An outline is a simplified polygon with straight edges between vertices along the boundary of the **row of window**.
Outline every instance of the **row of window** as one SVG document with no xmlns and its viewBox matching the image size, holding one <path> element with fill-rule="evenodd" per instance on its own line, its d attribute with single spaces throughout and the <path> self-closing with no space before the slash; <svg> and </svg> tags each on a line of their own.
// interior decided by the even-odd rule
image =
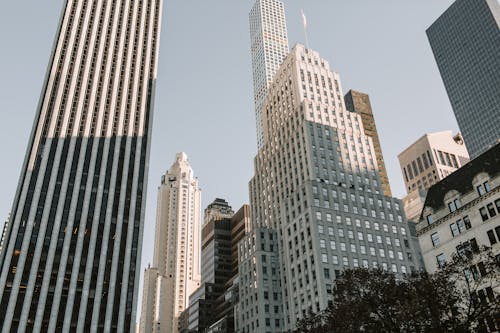
<svg viewBox="0 0 500 333">
<path fill-rule="evenodd" d="M 431 166 L 433 165 L 433 163 L 431 155 L 429 151 L 427 149 L 426 153 L 425 153 L 418 157 L 405 167 L 403 167 L 406 182 L 408 182 L 413 179 L 413 178 L 418 176 L 419 173 L 422 173 Z"/>
<path fill-rule="evenodd" d="M 487 231 L 487 235 L 489 239 L 491 245 L 493 245 L 500 241 L 500 226 L 498 226 L 493 229 Z M 495 234 L 496 232 L 496 236 L 495 238 Z"/>
<path fill-rule="evenodd" d="M 483 207 L 479 209 L 483 222 L 497 215 L 497 213 L 500 213 L 500 199 L 497 199 L 494 204 L 490 203 Z M 456 198 L 446 203 L 450 213 L 454 212 L 463 206 L 459 198 Z M 491 191 L 490 183 L 486 181 L 476 186 L 477 193 L 481 196 Z M 434 219 L 432 213 L 426 216 L 427 223 L 430 225 L 434 223 Z M 494 210 L 496 205 L 496 211 Z"/>
<path fill-rule="evenodd" d="M 500 199 L 498 199 L 493 203 L 488 203 L 487 205 L 480 208 L 479 211 L 482 218 L 482 221 L 486 221 L 491 218 L 492 218 L 498 214 L 496 213 L 500 213 Z M 496 205 L 496 209 L 495 211 L 495 207 Z"/>
</svg>

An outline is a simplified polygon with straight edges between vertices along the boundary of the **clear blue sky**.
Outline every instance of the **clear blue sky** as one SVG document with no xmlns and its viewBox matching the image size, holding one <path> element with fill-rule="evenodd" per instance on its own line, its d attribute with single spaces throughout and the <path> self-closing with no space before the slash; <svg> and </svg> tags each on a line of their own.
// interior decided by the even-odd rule
<svg viewBox="0 0 500 333">
<path fill-rule="evenodd" d="M 142 265 L 146 267 L 152 256 L 157 186 L 161 176 L 172 163 L 177 151 L 186 151 L 202 187 L 204 207 L 216 197 L 226 198 L 235 210 L 248 201 L 248 182 L 251 177 L 256 148 L 248 26 L 248 13 L 254 1 L 248 0 L 168 0 L 164 2 L 163 21 L 150 167 L 150 172 Z M 453 0 L 289 0 L 285 1 L 290 44 L 304 41 L 300 12 L 302 7 L 308 19 L 309 46 L 319 52 L 341 76 L 344 93 L 351 88 L 370 94 L 393 194 L 399 198 L 405 194 L 396 154 L 426 132 L 458 129 L 425 34 L 425 29 L 451 4 Z M 0 6 L 0 153 L 2 160 L 0 179 L 0 227 L 10 210 L 50 53 L 63 0 L 45 1 L 4 1 Z"/>
</svg>

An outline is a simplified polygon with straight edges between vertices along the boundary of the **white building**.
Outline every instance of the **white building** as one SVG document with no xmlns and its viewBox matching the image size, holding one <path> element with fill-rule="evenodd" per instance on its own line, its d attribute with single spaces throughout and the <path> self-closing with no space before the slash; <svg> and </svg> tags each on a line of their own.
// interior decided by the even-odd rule
<svg viewBox="0 0 500 333">
<path fill-rule="evenodd" d="M 0 332 L 133 332 L 135 328 L 146 197 L 146 190 L 160 36 L 162 0 L 126 1 L 95 1 L 61 0 L 62 11 L 39 102 L 34 114 L 34 121 L 12 208 L 0 259 Z"/>
<path fill-rule="evenodd" d="M 188 305 L 189 297 L 200 285 L 200 249 L 201 207 L 201 191 L 185 153 L 177 153 L 175 162 L 163 177 L 158 192 L 157 215 L 153 268 L 146 269 L 144 283 L 143 302 L 140 332 L 178 333 L 178 320 L 181 313 Z"/>
<path fill-rule="evenodd" d="M 418 235 L 426 270 L 430 272 L 436 271 L 441 264 L 451 259 L 453 255 L 467 251 L 474 252 L 484 246 L 491 247 L 495 253 L 500 254 L 500 143 L 468 163 L 455 172 L 431 187 L 428 191 L 423 212 L 417 227 Z"/>
<path fill-rule="evenodd" d="M 257 0 L 250 12 L 249 16 L 251 48 L 253 76 L 254 95 L 258 148 L 262 148 L 263 142 L 262 106 L 266 98 L 268 89 L 276 72 L 289 51 L 284 5 L 282 1 L 278 0 Z"/>
<path fill-rule="evenodd" d="M 280 330 L 292 329 L 310 311 L 317 312 L 326 308 L 331 300 L 334 279 L 346 268 L 361 267 L 379 267 L 399 274 L 420 268 L 416 255 L 415 243 L 405 220 L 401 201 L 383 194 L 373 142 L 365 133 L 360 115 L 346 110 L 339 75 L 331 70 L 327 61 L 321 58 L 318 53 L 296 44 L 275 75 L 263 107 L 264 144 L 255 158 L 255 175 L 250 183 L 250 196 L 254 234 L 261 228 L 275 229 L 278 248 L 273 248 L 279 261 L 279 272 L 282 302 L 278 313 L 266 314 L 264 299 L 259 296 L 267 280 L 269 284 L 273 277 L 268 267 L 267 274 L 258 269 L 263 266 L 263 258 L 256 252 L 263 249 L 249 247 L 241 248 L 243 256 L 250 256 L 255 278 L 245 280 L 244 273 L 240 271 L 240 300 L 250 299 L 239 307 L 238 332 L 274 332 L 281 317 Z M 247 280 L 251 285 L 242 285 Z M 249 295 L 241 294 L 245 289 Z"/>
<path fill-rule="evenodd" d="M 398 157 L 406 189 L 408 195 L 403 200 L 404 207 L 408 220 L 417 221 L 422 209 L 426 191 L 434 184 L 445 178 L 470 160 L 466 148 L 460 133 L 453 135 L 451 131 L 442 131 L 424 135 L 399 154 Z"/>
</svg>

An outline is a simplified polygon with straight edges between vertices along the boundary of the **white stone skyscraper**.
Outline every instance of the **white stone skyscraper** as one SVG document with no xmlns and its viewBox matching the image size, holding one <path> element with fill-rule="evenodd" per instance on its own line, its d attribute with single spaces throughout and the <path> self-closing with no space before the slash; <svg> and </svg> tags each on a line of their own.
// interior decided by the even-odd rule
<svg viewBox="0 0 500 333">
<path fill-rule="evenodd" d="M 258 148 L 260 149 L 263 145 L 263 135 L 264 131 L 262 121 L 262 107 L 267 95 L 267 92 L 275 74 L 282 62 L 288 54 L 289 50 L 284 5 L 282 1 L 276 0 L 257 0 L 250 12 L 249 17 L 253 76 L 254 95 Z"/>
<path fill-rule="evenodd" d="M 135 316 L 140 266 L 154 94 L 156 80 L 162 0 L 108 0 L 65 0 L 64 6 L 25 157 L 0 258 L 0 324 L 2 332 L 130 332 L 135 330 Z"/>
<path fill-rule="evenodd" d="M 253 230 L 240 246 L 240 280 L 238 318 L 238 332 L 276 332 L 290 330 L 308 313 L 321 311 L 327 307 L 333 296 L 334 279 L 345 269 L 359 267 L 378 267 L 401 275 L 418 269 L 416 242 L 405 219 L 401 201 L 384 195 L 372 138 L 365 134 L 361 115 L 346 109 L 339 75 L 330 69 L 328 62 L 320 57 L 318 53 L 301 45 L 296 45 L 282 64 L 271 85 L 263 107 L 264 143 L 254 160 L 255 174 L 250 183 L 250 195 Z"/>
<path fill-rule="evenodd" d="M 187 308 L 190 295 L 200 286 L 201 207 L 201 190 L 198 185 L 198 180 L 194 175 L 185 153 L 177 153 L 175 162 L 162 178 L 161 184 L 158 190 L 157 215 L 154 250 L 153 266 L 145 271 L 142 314 L 141 315 L 140 332 L 178 333 L 178 318 L 182 311 Z"/>
</svg>

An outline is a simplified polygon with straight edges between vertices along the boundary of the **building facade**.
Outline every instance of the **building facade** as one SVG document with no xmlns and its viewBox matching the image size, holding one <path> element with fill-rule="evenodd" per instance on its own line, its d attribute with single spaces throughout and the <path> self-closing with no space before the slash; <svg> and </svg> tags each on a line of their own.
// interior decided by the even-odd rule
<svg viewBox="0 0 500 333">
<path fill-rule="evenodd" d="M 452 174 L 431 187 L 428 191 L 423 211 L 417 227 L 417 232 L 420 242 L 426 270 L 430 272 L 436 271 L 439 267 L 455 255 L 468 251 L 476 252 L 483 246 L 491 247 L 496 254 L 500 254 L 500 143 L 493 147 Z"/>
<path fill-rule="evenodd" d="M 347 94 L 344 97 L 346 107 L 347 111 L 355 112 L 361 115 L 361 118 L 365 135 L 370 136 L 373 142 L 376 157 L 382 186 L 383 194 L 390 197 L 392 194 L 383 156 L 382 150 L 370 101 L 368 94 L 352 90 L 349 90 Z"/>
<path fill-rule="evenodd" d="M 265 100 L 269 86 L 272 81 L 274 76 L 280 65 L 287 55 L 289 51 L 284 5 L 282 1 L 278 0 L 257 0 L 250 12 L 249 17 L 251 49 L 253 78 L 254 96 L 256 123 L 258 149 L 262 147 L 263 141 L 262 107 Z"/>
<path fill-rule="evenodd" d="M 467 150 L 460 133 L 453 135 L 451 131 L 444 131 L 426 134 L 420 138 L 398 155 L 398 157 L 405 185 L 406 190 L 408 194 L 403 200 L 405 211 L 408 219 L 417 222 L 423 207 L 426 191 L 434 184 L 438 182 L 457 170 L 469 161 L 469 156 Z"/>
<path fill-rule="evenodd" d="M 179 333 L 179 315 L 189 306 L 189 297 L 200 285 L 200 262 L 201 190 L 185 153 L 178 153 L 174 163 L 162 178 L 158 191 L 157 214 L 154 255 L 152 268 L 148 269 L 144 280 L 143 304 L 148 305 L 142 308 L 141 318 L 153 318 L 153 323 L 145 319 L 141 319 L 141 332 L 152 332 L 147 330 L 151 327 L 153 332 Z"/>
<path fill-rule="evenodd" d="M 135 330 L 135 315 L 139 278 L 154 94 L 156 80 L 162 0 L 132 1 L 86 1 L 66 0 L 64 5 L 53 49 L 12 208 L 3 251 L 0 256 L 0 315 L 2 332 L 71 332 L 109 331 L 130 332 Z"/>
<path fill-rule="evenodd" d="M 3 227 L 2 232 L 0 239 L 0 257 L 2 254 L 2 249 L 6 238 L 7 230 L 9 222 L 9 218 L 7 218 L 5 222 Z"/>
<path fill-rule="evenodd" d="M 471 157 L 476 157 L 500 140 L 500 127 L 496 124 L 500 123 L 500 77 L 497 72 L 500 67 L 500 3 L 496 0 L 457 0 L 427 29 L 427 35 L 449 98 L 457 121 Z"/>
<path fill-rule="evenodd" d="M 283 321 L 280 325 L 286 330 L 292 328 L 309 312 L 317 312 L 326 308 L 332 298 L 333 280 L 343 269 L 357 267 L 380 267 L 400 274 L 419 269 L 416 254 L 400 200 L 384 196 L 373 141 L 365 132 L 360 114 L 346 111 L 339 75 L 331 70 L 327 61 L 321 58 L 318 53 L 297 44 L 282 64 L 271 85 L 263 108 L 264 144 L 254 160 L 255 175 L 250 182 L 250 192 L 253 228 L 273 228 L 278 241 L 273 250 L 279 261 L 281 290 Z M 262 332 L 273 331 L 268 326 L 252 318 L 252 311 L 260 316 L 263 312 L 250 306 L 241 310 L 240 332 L 253 332 L 251 323 Z M 252 280 L 250 295 L 260 292 L 262 286 Z M 262 259 L 254 255 L 256 267 L 263 267 Z"/>
<path fill-rule="evenodd" d="M 205 209 L 205 221 L 202 231 L 202 285 L 190 296 L 189 307 L 182 313 L 185 318 L 180 333 L 195 332 L 205 332 L 216 331 L 220 333 L 229 333 L 234 332 L 235 312 L 235 306 L 238 301 L 238 269 L 239 265 L 238 244 L 245 235 L 250 223 L 250 210 L 247 204 L 235 213 L 224 199 L 217 199 Z"/>
<path fill-rule="evenodd" d="M 278 248 L 278 237 L 276 232 L 273 228 L 255 227 L 247 234 L 239 244 L 238 254 L 240 258 L 239 273 L 239 299 L 236 309 L 236 332 L 280 332 L 284 331 L 283 299 L 280 274 L 280 267 L 281 263 Z"/>
</svg>

